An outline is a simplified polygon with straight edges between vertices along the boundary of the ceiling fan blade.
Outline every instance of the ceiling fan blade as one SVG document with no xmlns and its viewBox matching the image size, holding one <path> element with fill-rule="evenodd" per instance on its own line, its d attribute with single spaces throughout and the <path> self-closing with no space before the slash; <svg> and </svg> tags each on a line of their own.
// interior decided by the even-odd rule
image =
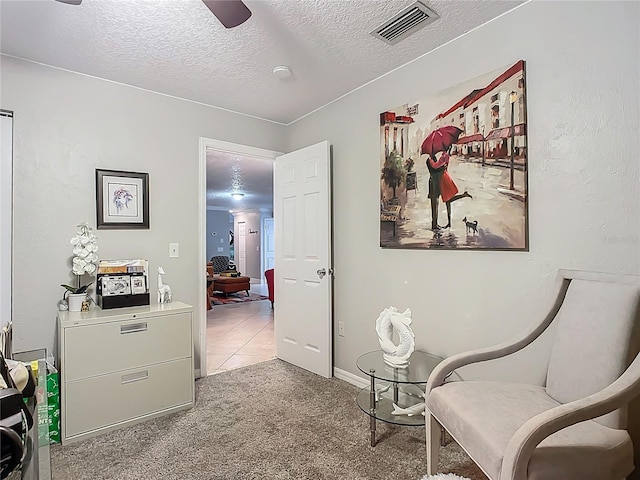
<svg viewBox="0 0 640 480">
<path fill-rule="evenodd" d="M 61 3 L 63 3 L 71 5 L 80 5 L 82 2 L 82 0 L 55 0 Z"/>
<path fill-rule="evenodd" d="M 252 14 L 248 7 L 244 4 L 242 0 L 201 0 L 225 27 L 229 29 L 240 25 L 250 18 Z"/>
</svg>

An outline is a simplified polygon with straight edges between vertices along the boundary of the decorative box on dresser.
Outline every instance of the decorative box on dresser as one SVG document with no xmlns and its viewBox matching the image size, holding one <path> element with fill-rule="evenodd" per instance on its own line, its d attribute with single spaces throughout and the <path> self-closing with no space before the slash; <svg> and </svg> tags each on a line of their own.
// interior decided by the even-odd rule
<svg viewBox="0 0 640 480">
<path fill-rule="evenodd" d="M 172 302 L 147 306 L 103 310 L 98 308 L 85 312 L 58 311 L 58 363 L 60 371 L 61 415 L 61 441 L 65 444 L 173 412 L 193 407 L 194 401 L 193 307 L 180 302 Z"/>
</svg>

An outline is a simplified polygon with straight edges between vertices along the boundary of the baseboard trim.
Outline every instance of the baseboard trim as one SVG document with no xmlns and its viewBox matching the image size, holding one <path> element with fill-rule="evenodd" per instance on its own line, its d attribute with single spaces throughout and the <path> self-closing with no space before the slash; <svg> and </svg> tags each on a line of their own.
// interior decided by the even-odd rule
<svg viewBox="0 0 640 480">
<path fill-rule="evenodd" d="M 360 388 L 366 387 L 370 385 L 370 380 L 365 379 L 344 370 L 334 367 L 333 373 L 335 377 L 339 379 L 347 382 Z"/>
</svg>

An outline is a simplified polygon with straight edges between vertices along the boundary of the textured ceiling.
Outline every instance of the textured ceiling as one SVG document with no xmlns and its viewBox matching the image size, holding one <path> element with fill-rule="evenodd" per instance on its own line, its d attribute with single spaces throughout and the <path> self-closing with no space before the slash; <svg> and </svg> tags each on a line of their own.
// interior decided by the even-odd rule
<svg viewBox="0 0 640 480">
<path fill-rule="evenodd" d="M 85 0 L 78 7 L 51 0 L 0 0 L 0 50 L 5 54 L 166 94 L 285 124 L 290 123 L 378 77 L 428 52 L 519 5 L 522 0 L 427 0 L 423 2 L 441 17 L 393 47 L 371 36 L 370 32 L 410 4 L 412 0 L 245 0 L 253 14 L 247 22 L 233 29 L 225 29 L 200 0 Z M 207 205 L 233 210 L 272 209 L 272 163 L 209 152 L 207 174 Z M 289 65 L 294 72 L 291 78 L 281 81 L 272 75 L 273 66 Z M 245 195 L 239 202 L 230 198 L 236 181 Z"/>
<path fill-rule="evenodd" d="M 230 211 L 263 210 L 271 210 L 273 202 L 273 161 L 255 158 L 244 157 L 210 149 L 207 153 L 207 205 Z M 232 192 L 239 192 L 245 194 L 239 201 L 231 197 Z"/>
<path fill-rule="evenodd" d="M 78 7 L 50 0 L 0 0 L 0 45 L 2 53 L 203 103 L 286 124 L 299 118 L 364 84 L 517 6 L 521 0 L 423 0 L 441 18 L 392 47 L 368 33 L 409 4 L 412 0 L 245 0 L 253 15 L 247 22 L 233 29 L 226 30 L 200 0 L 85 0 Z M 272 67 L 282 64 L 292 67 L 293 77 L 283 81 L 272 76 Z"/>
</svg>

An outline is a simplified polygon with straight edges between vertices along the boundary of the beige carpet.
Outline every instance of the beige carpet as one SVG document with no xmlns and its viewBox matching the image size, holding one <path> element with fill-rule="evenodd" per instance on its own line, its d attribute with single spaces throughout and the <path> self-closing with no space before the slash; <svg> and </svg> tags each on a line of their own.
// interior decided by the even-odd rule
<svg viewBox="0 0 640 480">
<path fill-rule="evenodd" d="M 457 475 L 449 473 L 447 474 L 426 475 L 419 480 L 469 480 L 465 478 L 467 477 L 461 477 Z"/>
<path fill-rule="evenodd" d="M 145 479 L 182 480 L 262 479 L 357 480 L 361 479 L 418 480 L 426 473 L 424 427 L 400 427 L 379 423 L 379 443 L 374 449 L 369 446 L 368 418 L 355 404 L 357 388 L 340 380 L 323 378 L 276 359 L 259 364 L 207 377 L 196 382 L 196 405 L 193 409 L 150 421 L 67 446 L 54 445 L 51 449 L 53 480 Z M 450 442 L 442 449 L 440 472 L 456 474 L 474 480 L 485 480 L 480 471 L 454 443 Z"/>
</svg>

